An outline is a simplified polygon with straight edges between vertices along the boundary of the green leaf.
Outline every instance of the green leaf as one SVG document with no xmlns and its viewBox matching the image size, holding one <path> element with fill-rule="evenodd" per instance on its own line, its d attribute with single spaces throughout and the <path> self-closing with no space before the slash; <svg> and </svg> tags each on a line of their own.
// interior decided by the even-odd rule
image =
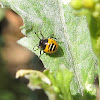
<svg viewBox="0 0 100 100">
<path fill-rule="evenodd" d="M 60 68 L 58 69 L 60 70 L 56 70 L 55 73 L 46 71 L 43 73 L 46 74 L 48 76 L 51 81 L 55 91 L 58 96 L 57 97 L 61 99 L 60 100 L 63 100 L 73 100 L 70 90 L 70 83 L 72 79 L 72 74 L 73 76 L 72 72 L 71 72 L 68 70 L 63 66 Z M 59 100 L 60 99 L 57 99 L 58 100 Z"/>
<path fill-rule="evenodd" d="M 71 72 L 68 70 L 63 66 L 60 68 L 58 69 L 60 70 L 56 70 L 56 73 L 50 72 L 49 70 L 45 70 L 44 73 L 38 71 L 32 70 L 19 70 L 16 74 L 16 78 L 23 77 L 23 76 L 29 80 L 29 82 L 28 87 L 33 90 L 38 89 L 44 89 L 46 94 L 48 95 L 49 99 L 50 100 L 73 100 L 70 90 L 70 83 L 72 79 L 72 72 Z"/>
<path fill-rule="evenodd" d="M 26 79 L 27 78 L 29 81 L 28 87 L 32 90 L 39 89 L 44 89 L 45 92 L 48 96 L 49 100 L 56 100 L 56 94 L 51 83 L 49 79 L 46 75 L 41 72 L 34 70 L 19 70 L 16 74 L 16 78 L 23 77 L 24 75 Z"/>
<path fill-rule="evenodd" d="M 89 35 L 89 31 L 87 26 L 86 17 L 83 16 L 83 17 L 74 16 L 73 11 L 73 10 L 69 5 L 68 3 L 64 3 L 60 1 L 62 0 L 1 0 L 3 5 L 8 7 L 8 6 L 17 13 L 23 18 L 24 26 L 22 27 L 23 31 L 22 29 L 23 34 L 27 35 L 27 37 L 25 37 L 18 41 L 18 43 L 26 47 L 30 50 L 34 52 L 39 56 L 40 50 L 33 51 L 33 50 L 39 42 L 39 40 L 35 34 L 33 33 L 36 32 L 40 38 L 40 32 L 39 34 L 40 30 L 44 36 L 47 37 L 51 35 L 52 34 L 54 34 L 54 37 L 58 39 L 58 43 L 59 47 L 57 52 L 53 54 L 43 54 L 40 58 L 42 61 L 45 67 L 54 73 L 57 69 L 58 71 L 61 66 L 65 66 L 68 69 L 72 71 L 73 71 L 74 75 L 73 74 L 74 77 L 72 81 L 70 86 L 71 92 L 71 94 L 75 95 L 80 94 L 82 99 L 82 95 L 85 88 L 91 95 L 91 90 L 94 96 L 95 94 L 95 90 L 94 92 L 95 86 L 92 90 L 86 87 L 93 85 L 94 77 L 96 73 L 96 69 L 97 65 L 95 64 L 97 59 L 95 57 L 91 47 L 91 41 Z"/>
<path fill-rule="evenodd" d="M 90 31 L 91 35 L 91 39 L 94 52 L 99 59 L 100 57 L 100 19 L 98 20 L 95 18 L 91 16 L 89 16 L 87 17 Z"/>
</svg>

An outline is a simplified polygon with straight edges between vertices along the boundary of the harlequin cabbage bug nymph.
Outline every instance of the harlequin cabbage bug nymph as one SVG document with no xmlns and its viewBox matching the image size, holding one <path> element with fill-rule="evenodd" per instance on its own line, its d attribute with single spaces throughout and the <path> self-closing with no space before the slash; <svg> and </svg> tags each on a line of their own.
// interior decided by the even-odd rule
<svg viewBox="0 0 100 100">
<path fill-rule="evenodd" d="M 44 53 L 49 53 L 47 54 L 54 53 L 56 52 L 58 48 L 58 44 L 57 43 L 53 38 L 52 36 L 53 34 L 47 38 L 45 39 L 41 32 L 40 33 L 42 37 L 42 39 L 38 37 L 38 35 L 36 33 L 35 31 L 35 33 L 40 40 L 39 42 L 39 46 L 38 46 L 40 49 L 40 56 L 41 54 L 42 49 Z"/>
</svg>

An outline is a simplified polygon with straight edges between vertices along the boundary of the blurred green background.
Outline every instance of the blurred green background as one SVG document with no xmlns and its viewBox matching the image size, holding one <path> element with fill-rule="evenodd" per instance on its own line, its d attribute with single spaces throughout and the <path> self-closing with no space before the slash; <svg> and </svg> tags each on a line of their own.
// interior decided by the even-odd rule
<svg viewBox="0 0 100 100">
<path fill-rule="evenodd" d="M 39 59 L 36 55 L 27 49 L 17 44 L 16 41 L 23 37 L 25 37 L 24 36 L 19 28 L 20 27 L 23 25 L 23 21 L 22 21 L 21 17 L 11 10 L 9 9 L 1 9 L 0 7 L 0 100 L 48 100 L 47 96 L 46 95 L 43 90 L 41 90 L 31 91 L 27 86 L 28 81 L 22 78 L 18 79 L 15 79 L 16 71 L 20 69 L 31 69 L 43 71 L 44 69 L 42 62 Z"/>
</svg>

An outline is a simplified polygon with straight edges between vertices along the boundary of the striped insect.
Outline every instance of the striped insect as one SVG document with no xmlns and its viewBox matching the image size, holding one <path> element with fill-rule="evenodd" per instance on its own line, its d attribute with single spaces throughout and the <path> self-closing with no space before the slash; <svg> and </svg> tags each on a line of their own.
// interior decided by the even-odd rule
<svg viewBox="0 0 100 100">
<path fill-rule="evenodd" d="M 41 32 L 40 33 L 42 37 L 42 39 L 40 39 L 36 33 L 35 33 L 40 40 L 39 42 L 40 54 L 41 56 L 41 53 L 42 49 L 44 53 L 50 53 L 48 54 L 52 53 L 55 53 L 56 52 L 58 48 L 58 44 L 57 43 L 53 38 L 52 36 L 53 34 L 47 38 L 45 39 Z"/>
</svg>

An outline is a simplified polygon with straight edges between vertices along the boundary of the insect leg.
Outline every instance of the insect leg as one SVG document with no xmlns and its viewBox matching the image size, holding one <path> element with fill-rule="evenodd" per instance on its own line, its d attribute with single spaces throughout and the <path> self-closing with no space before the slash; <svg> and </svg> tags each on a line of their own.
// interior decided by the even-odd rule
<svg viewBox="0 0 100 100">
<path fill-rule="evenodd" d="M 37 43 L 33 48 L 34 52 L 35 51 L 39 49 L 39 45 Z M 38 47 L 36 50 L 35 47 Z"/>
<path fill-rule="evenodd" d="M 44 37 L 41 31 L 40 32 L 40 33 L 42 37 L 43 40 L 44 38 Z"/>
<path fill-rule="evenodd" d="M 40 59 L 42 49 L 40 49 L 40 53 L 39 57 Z"/>
</svg>

